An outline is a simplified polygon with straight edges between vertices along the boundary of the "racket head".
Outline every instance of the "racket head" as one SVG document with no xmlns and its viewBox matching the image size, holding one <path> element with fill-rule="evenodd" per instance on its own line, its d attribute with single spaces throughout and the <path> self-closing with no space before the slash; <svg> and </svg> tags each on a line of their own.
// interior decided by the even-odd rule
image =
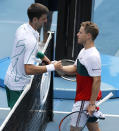
<svg viewBox="0 0 119 131">
<path fill-rule="evenodd" d="M 40 103 L 42 107 L 46 101 L 48 94 L 50 86 L 51 72 L 45 72 L 47 73 L 43 73 L 41 81 L 40 90 Z M 46 81 L 47 81 L 47 82 L 46 83 Z"/>
<path fill-rule="evenodd" d="M 59 131 L 70 131 L 70 128 L 73 128 L 75 130 L 79 130 L 77 129 L 83 130 L 85 127 L 87 123 L 88 119 L 87 111 L 85 110 L 83 111 L 78 111 L 72 112 L 63 117 L 63 118 L 60 122 L 59 127 Z M 83 122 L 82 120 L 83 118 Z"/>
<path fill-rule="evenodd" d="M 61 61 L 63 66 L 72 65 L 76 62 L 75 61 L 70 59 L 62 59 Z"/>
<path fill-rule="evenodd" d="M 57 71 L 58 75 L 62 78 L 66 80 L 75 82 L 76 80 L 76 75 L 74 74 L 67 74 L 61 71 Z M 61 62 L 63 66 L 67 66 L 72 65 L 76 62 L 75 61 L 68 59 L 62 59 Z"/>
</svg>

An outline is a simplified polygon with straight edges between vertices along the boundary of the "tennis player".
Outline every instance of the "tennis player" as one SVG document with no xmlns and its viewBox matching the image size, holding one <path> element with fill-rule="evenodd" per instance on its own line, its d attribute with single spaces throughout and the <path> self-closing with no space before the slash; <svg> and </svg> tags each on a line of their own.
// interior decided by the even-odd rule
<svg viewBox="0 0 119 131">
<path fill-rule="evenodd" d="M 49 59 L 43 54 L 40 51 L 38 54 L 38 44 L 39 34 L 37 31 L 46 21 L 47 23 L 47 15 L 49 11 L 47 7 L 38 3 L 34 3 L 36 4 L 31 4 L 27 11 L 28 19 L 29 17 L 29 22 L 22 25 L 18 28 L 16 32 L 14 45 L 12 53 L 11 58 L 10 64 L 7 71 L 5 79 L 6 90 L 8 102 L 8 106 L 11 108 L 13 107 L 19 97 L 26 86 L 30 81 L 32 77 L 32 75 L 43 73 L 49 71 L 53 71 L 58 68 L 61 64 L 61 62 L 54 62 L 52 65 Z M 35 59 L 33 59 L 37 56 L 39 56 L 42 60 L 47 62 L 50 65 L 42 66 L 36 66 L 35 63 Z"/>
<path fill-rule="evenodd" d="M 58 4 L 58 1 L 56 0 L 33 0 L 36 2 L 34 3 L 39 3 L 45 5 L 47 8 L 48 6 L 49 11 L 47 19 L 47 24 L 46 22 L 43 26 L 43 41 L 39 43 L 41 44 L 39 45 L 44 45 L 46 43 L 48 36 L 48 31 L 50 31 L 51 25 L 52 23 L 53 11 L 56 11 L 58 7 L 57 8 Z M 38 30 L 39 34 L 41 33 L 41 28 Z M 39 40 L 40 42 L 40 39 Z"/>
<path fill-rule="evenodd" d="M 72 112 L 76 111 L 80 111 L 87 110 L 88 114 L 91 116 L 92 116 L 96 109 L 96 104 L 101 98 L 100 84 L 101 82 L 101 62 L 100 55 L 98 51 L 95 46 L 94 41 L 96 38 L 99 32 L 99 30 L 96 24 L 92 22 L 88 21 L 84 22 L 82 22 L 81 25 L 79 32 L 77 33 L 78 43 L 78 44 L 82 44 L 84 47 L 80 52 L 76 60 L 74 65 L 67 66 L 63 66 L 61 70 L 65 72 L 66 73 L 76 73 L 76 77 L 77 85 L 76 93 L 75 102 L 73 106 Z M 69 131 L 76 131 L 77 128 L 79 130 L 77 131 L 81 131 L 84 125 L 82 124 L 86 123 L 87 119 L 87 115 L 77 114 L 75 117 L 71 122 L 71 130 Z M 100 131 L 97 121 L 91 122 L 88 121 L 87 124 L 88 130 L 91 131 Z M 77 127 L 77 124 L 79 120 L 79 127 Z"/>
</svg>

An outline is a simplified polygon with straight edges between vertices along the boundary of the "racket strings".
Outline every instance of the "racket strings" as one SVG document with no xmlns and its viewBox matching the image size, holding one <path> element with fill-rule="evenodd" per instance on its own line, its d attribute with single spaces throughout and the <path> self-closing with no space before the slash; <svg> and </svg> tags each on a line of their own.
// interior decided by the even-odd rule
<svg viewBox="0 0 119 131">
<path fill-rule="evenodd" d="M 80 114 L 86 116 L 87 114 L 87 110 L 82 110 L 84 111 L 76 111 L 69 114 L 62 119 L 59 125 L 59 131 L 70 131 L 70 128 L 72 128 L 76 130 L 78 130 L 80 127 L 80 129 L 84 129 L 87 122 L 87 121 L 82 123 L 81 124 L 79 119 L 77 124 L 76 122 L 77 120 L 77 116 Z"/>
<path fill-rule="evenodd" d="M 72 74 L 68 73 L 68 74 L 62 71 L 57 71 L 58 75 L 62 77 L 60 78 L 62 78 L 69 81 L 74 81 L 75 83 L 76 79 L 76 74 L 74 74 L 70 73 Z M 62 59 L 61 62 L 63 66 L 69 66 L 74 64 L 74 61 L 72 60 L 66 59 Z"/>
<path fill-rule="evenodd" d="M 84 111 L 76 111 L 69 114 L 64 117 L 61 121 L 59 125 L 59 131 L 70 131 L 70 128 L 72 128 L 77 131 L 80 129 L 80 131 L 83 131 L 85 128 L 87 124 L 87 122 L 96 122 L 98 119 L 105 120 L 105 117 L 103 113 L 99 111 L 95 111 L 93 115 L 91 116 L 89 116 L 88 112 L 87 114 L 87 110 L 82 110 Z"/>
</svg>

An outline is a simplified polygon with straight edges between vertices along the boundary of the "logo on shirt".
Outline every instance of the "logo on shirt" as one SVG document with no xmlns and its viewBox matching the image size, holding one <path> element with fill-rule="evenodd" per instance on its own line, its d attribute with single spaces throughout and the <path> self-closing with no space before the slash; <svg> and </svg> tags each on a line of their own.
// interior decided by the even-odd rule
<svg viewBox="0 0 119 131">
<path fill-rule="evenodd" d="M 93 71 L 98 70 L 102 70 L 100 68 L 98 69 L 92 69 Z"/>
</svg>

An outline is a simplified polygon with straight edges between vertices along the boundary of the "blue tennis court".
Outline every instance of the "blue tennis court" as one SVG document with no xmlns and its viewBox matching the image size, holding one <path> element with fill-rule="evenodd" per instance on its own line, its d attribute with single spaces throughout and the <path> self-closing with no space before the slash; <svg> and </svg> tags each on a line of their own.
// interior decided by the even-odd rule
<svg viewBox="0 0 119 131">
<path fill-rule="evenodd" d="M 118 40 L 119 42 L 118 31 L 118 26 L 119 20 L 118 16 L 119 12 L 118 7 L 119 1 L 117 0 L 113 1 L 109 0 L 95 0 L 94 16 L 94 20 L 99 26 L 100 30 L 100 34 L 98 38 L 95 43 L 96 43 L 96 47 L 98 48 L 101 53 L 102 67 L 102 79 L 101 88 L 103 97 L 107 95 L 109 92 L 113 92 L 114 96 L 112 98 L 114 99 L 111 99 L 104 103 L 100 106 L 100 110 L 105 114 L 114 114 L 119 115 L 119 109 L 118 111 L 119 103 L 119 47 Z M 9 112 L 9 107 L 8 109 L 7 102 L 6 93 L 4 87 L 4 79 L 7 68 L 9 64 L 12 47 L 14 39 L 14 35 L 17 28 L 20 25 L 28 21 L 27 20 L 26 10 L 29 5 L 35 1 L 31 0 L 19 0 L 21 1 L 15 0 L 10 1 L 6 0 L 1 0 L 3 1 L 0 1 L 0 33 L 1 38 L 0 57 L 0 112 L 0 126 L 4 120 Z M 58 77 L 54 77 L 54 121 L 49 123 L 47 127 L 46 131 L 58 131 L 58 127 L 59 123 L 63 116 L 67 114 L 67 112 L 71 112 L 72 106 L 74 102 L 75 93 L 76 87 L 76 83 L 74 82 L 67 81 L 63 79 Z M 118 129 L 119 117 L 115 118 L 116 117 L 106 117 L 106 120 L 102 121 L 100 121 L 100 126 L 102 131 L 118 131 Z M 54 12 L 53 16 L 53 20 L 51 29 L 52 31 L 56 31 L 57 19 L 57 12 Z"/>
</svg>

